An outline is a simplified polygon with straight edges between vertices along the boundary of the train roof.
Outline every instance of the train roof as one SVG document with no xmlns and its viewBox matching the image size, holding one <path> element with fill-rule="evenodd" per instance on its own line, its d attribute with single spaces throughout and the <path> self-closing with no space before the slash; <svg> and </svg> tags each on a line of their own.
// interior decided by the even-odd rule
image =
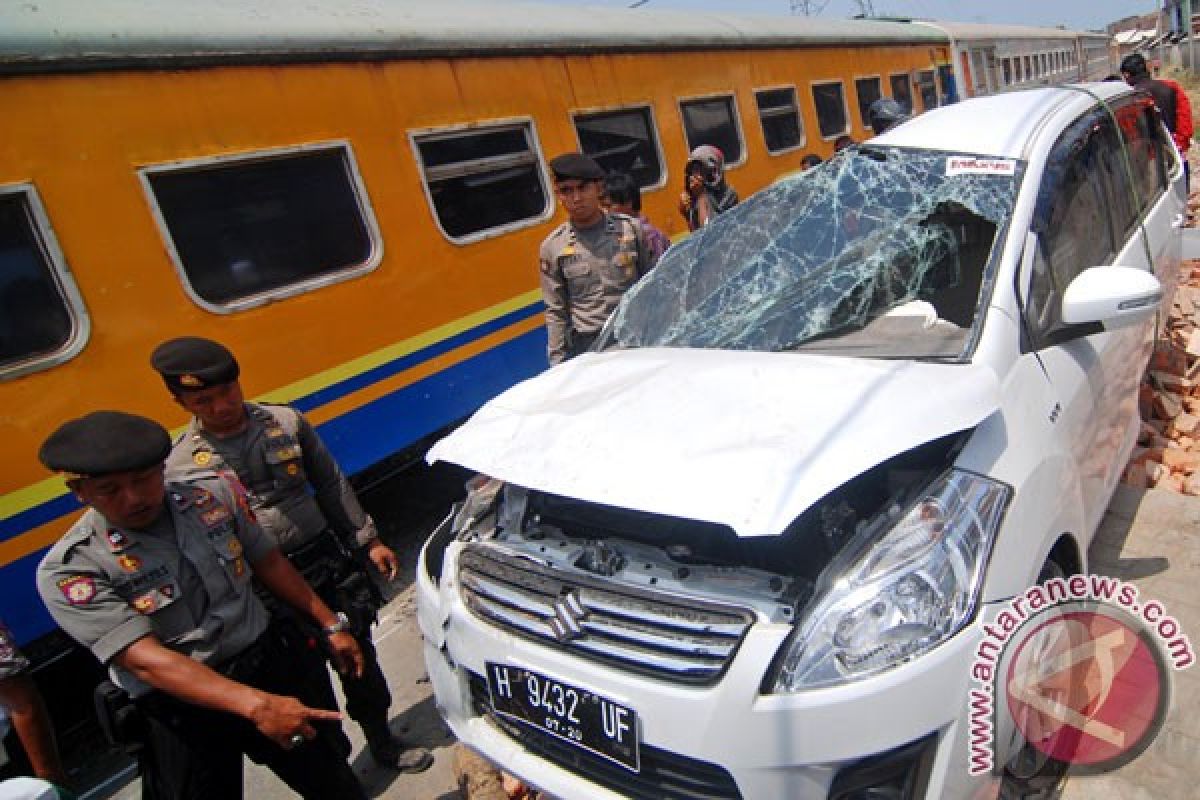
<svg viewBox="0 0 1200 800">
<path fill-rule="evenodd" d="M 1001 39 L 1016 40 L 1055 39 L 1072 40 L 1077 38 L 1109 40 L 1109 34 L 1088 31 L 1004 24 L 994 24 L 929 20 L 914 20 L 915 24 L 934 28 L 943 32 L 949 37 L 957 41 L 976 41 Z"/>
<path fill-rule="evenodd" d="M 969 99 L 956 104 L 930 110 L 870 141 L 875 144 L 940 150 L 1016 159 L 1025 159 L 1027 146 L 1052 112 L 1073 107 L 1081 109 L 1096 105 L 1096 98 L 1108 100 L 1133 92 L 1124 82 L 1102 82 L 1008 92 Z"/>
<path fill-rule="evenodd" d="M 0 71 L 50 71 L 280 61 L 342 61 L 460 55 L 498 55 L 792 47 L 889 43 L 948 44 L 945 34 L 934 28 L 896 21 L 823 19 L 780 15 L 729 14 L 547 5 L 473 0 L 150 0 L 37 0 L 0 4 Z"/>
</svg>

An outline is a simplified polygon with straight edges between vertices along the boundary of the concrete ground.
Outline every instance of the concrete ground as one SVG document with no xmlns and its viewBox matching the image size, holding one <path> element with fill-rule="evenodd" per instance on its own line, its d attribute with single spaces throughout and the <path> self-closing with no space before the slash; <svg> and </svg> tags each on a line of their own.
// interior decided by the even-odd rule
<svg viewBox="0 0 1200 800">
<path fill-rule="evenodd" d="M 1161 490 L 1138 490 L 1123 485 L 1117 492 L 1090 551 L 1092 572 L 1118 577 L 1137 584 L 1142 598 L 1159 600 L 1180 623 L 1195 649 L 1200 647 L 1200 596 L 1195 589 L 1200 582 L 1200 499 Z M 1200 794 L 1196 783 L 1200 777 L 1200 668 L 1194 666 L 1174 674 L 1173 696 L 1164 727 L 1143 754 L 1117 771 L 1106 775 L 1072 777 L 1064 794 L 1065 800 L 1188 800 Z"/>
</svg>

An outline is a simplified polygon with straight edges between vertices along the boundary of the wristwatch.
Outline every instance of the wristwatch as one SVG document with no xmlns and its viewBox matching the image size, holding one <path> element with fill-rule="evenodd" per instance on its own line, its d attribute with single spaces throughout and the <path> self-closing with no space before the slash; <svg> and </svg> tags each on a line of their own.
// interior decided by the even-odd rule
<svg viewBox="0 0 1200 800">
<path fill-rule="evenodd" d="M 335 634 L 347 631 L 350 626 L 350 620 L 344 612 L 340 611 L 336 613 L 337 622 L 324 627 L 323 631 L 326 636 L 331 636 Z"/>
</svg>

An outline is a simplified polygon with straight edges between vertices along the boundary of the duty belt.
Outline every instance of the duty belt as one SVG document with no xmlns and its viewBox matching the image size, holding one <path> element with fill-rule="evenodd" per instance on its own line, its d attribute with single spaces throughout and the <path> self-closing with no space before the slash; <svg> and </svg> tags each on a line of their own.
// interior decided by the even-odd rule
<svg viewBox="0 0 1200 800">
<path fill-rule="evenodd" d="M 333 531 L 327 529 L 311 540 L 295 550 L 285 554 L 296 570 L 302 574 L 310 585 L 316 586 L 330 579 L 337 579 L 342 572 L 355 563 L 352 555 Z"/>
</svg>

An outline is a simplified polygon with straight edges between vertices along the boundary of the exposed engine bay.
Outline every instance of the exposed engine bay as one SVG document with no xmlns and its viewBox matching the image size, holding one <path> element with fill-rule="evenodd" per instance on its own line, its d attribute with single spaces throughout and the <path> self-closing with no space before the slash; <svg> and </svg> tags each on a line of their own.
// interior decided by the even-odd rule
<svg viewBox="0 0 1200 800">
<path fill-rule="evenodd" d="M 888 530 L 928 485 L 951 465 L 970 432 L 965 431 L 937 439 L 889 460 L 852 479 L 801 514 L 780 536 L 739 537 L 728 526 L 595 504 L 506 484 L 478 476 L 449 533 L 461 541 L 472 541 L 556 571 L 576 574 L 590 581 L 699 598 L 755 609 L 761 621 L 793 623 L 812 596 L 819 577 L 852 539 Z"/>
</svg>

